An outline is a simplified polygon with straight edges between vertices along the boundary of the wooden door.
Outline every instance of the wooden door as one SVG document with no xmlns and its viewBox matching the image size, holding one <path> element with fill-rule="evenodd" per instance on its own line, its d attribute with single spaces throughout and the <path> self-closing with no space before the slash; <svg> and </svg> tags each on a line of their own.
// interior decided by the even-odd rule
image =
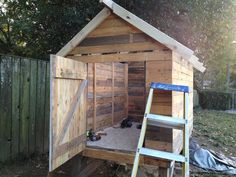
<svg viewBox="0 0 236 177">
<path fill-rule="evenodd" d="M 49 167 L 49 171 L 51 171 L 58 167 L 70 159 L 74 156 L 79 153 L 85 148 L 86 136 L 86 111 L 87 89 L 87 64 L 74 60 L 53 55 L 51 55 L 50 62 L 50 129 L 50 146 Z"/>
</svg>

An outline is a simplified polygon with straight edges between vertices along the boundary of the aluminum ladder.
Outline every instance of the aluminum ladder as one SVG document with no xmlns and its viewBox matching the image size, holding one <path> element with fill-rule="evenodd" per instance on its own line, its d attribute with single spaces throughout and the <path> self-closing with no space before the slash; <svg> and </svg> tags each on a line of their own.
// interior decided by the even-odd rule
<svg viewBox="0 0 236 177">
<path fill-rule="evenodd" d="M 144 116 L 141 131 L 139 140 L 134 161 L 131 177 L 136 177 L 138 169 L 139 163 L 140 155 L 156 158 L 167 159 L 165 160 L 175 161 L 183 163 L 183 167 L 182 174 L 183 177 L 189 177 L 189 138 L 188 115 L 188 99 L 189 87 L 186 86 L 167 84 L 151 82 L 150 90 L 147 102 Z M 159 127 L 163 127 L 182 130 L 183 132 L 183 154 L 179 154 L 162 151 L 152 149 L 143 147 L 145 135 L 147 127 L 147 125 L 151 125 Z M 171 91 L 183 92 L 184 96 L 184 118 L 177 118 L 160 115 L 150 114 L 151 107 L 153 96 L 154 89 L 162 90 Z"/>
</svg>

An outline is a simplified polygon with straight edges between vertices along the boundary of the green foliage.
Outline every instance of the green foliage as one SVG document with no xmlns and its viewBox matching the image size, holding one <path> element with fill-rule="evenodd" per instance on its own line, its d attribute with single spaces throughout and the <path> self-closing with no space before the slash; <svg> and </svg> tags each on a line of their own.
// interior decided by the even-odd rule
<svg viewBox="0 0 236 177">
<path fill-rule="evenodd" d="M 222 110 L 232 109 L 231 108 L 233 100 L 232 93 L 228 93 L 212 91 L 203 91 L 199 93 L 199 100 L 200 106 L 204 109 Z"/>
<path fill-rule="evenodd" d="M 176 0 L 116 0 L 116 2 L 126 8 L 164 32 L 195 51 L 197 55 L 205 65 L 207 69 L 203 75 L 198 72 L 195 73 L 195 87 L 202 89 L 202 80 L 210 80 L 212 84 L 211 87 L 215 89 L 224 89 L 226 81 L 226 64 L 236 64 L 236 0 L 208 0 L 204 1 Z M 103 5 L 99 4 L 99 0 L 56 0 L 52 1 L 36 0 L 27 0 L 17 1 L 3 0 L 0 4 L 0 53 L 8 53 L 30 57 L 39 58 L 48 58 L 48 54 L 55 53 L 63 46 L 102 9 Z"/>
<path fill-rule="evenodd" d="M 8 53 L 20 55 L 37 58 L 49 58 L 49 54 L 57 52 L 67 42 L 101 10 L 101 4 L 96 0 L 89 1 L 85 0 L 80 0 L 72 1 L 74 0 L 65 1 L 61 0 L 49 1 L 40 0 L 34 1 L 29 0 L 19 1 L 13 1 L 5 0 L 1 5 L 0 14 L 1 12 L 0 23 L 0 53 Z"/>
</svg>

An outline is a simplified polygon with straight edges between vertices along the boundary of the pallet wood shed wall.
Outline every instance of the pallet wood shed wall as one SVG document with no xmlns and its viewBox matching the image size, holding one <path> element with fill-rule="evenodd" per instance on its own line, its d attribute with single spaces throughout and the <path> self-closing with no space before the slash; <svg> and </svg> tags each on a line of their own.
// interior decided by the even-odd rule
<svg viewBox="0 0 236 177">
<path fill-rule="evenodd" d="M 114 14 L 112 14 L 105 20 L 93 31 L 76 47 L 72 51 L 67 57 L 89 62 L 90 61 L 94 63 L 88 65 L 89 74 L 93 73 L 91 65 L 96 66 L 103 66 L 103 70 L 95 71 L 97 73 L 92 76 L 101 79 L 101 77 L 107 77 L 105 82 L 109 82 L 109 79 L 112 80 L 112 67 L 101 63 L 96 64 L 95 61 L 101 62 L 98 60 L 112 61 L 117 60 L 119 63 L 119 58 L 125 58 L 121 60 L 130 60 L 128 70 L 128 91 L 128 97 L 123 99 L 123 107 L 128 98 L 128 114 L 132 118 L 136 121 L 142 122 L 143 113 L 145 108 L 146 96 L 149 91 L 149 86 L 152 81 L 172 84 L 178 84 L 189 85 L 184 79 L 181 83 L 176 81 L 183 80 L 185 76 L 180 75 L 181 73 L 181 67 L 180 70 L 180 74 L 172 72 L 174 67 L 182 66 L 181 64 L 177 65 L 179 62 L 174 60 L 174 53 L 163 45 L 155 41 L 138 29 L 132 26 Z M 94 105 L 94 99 L 89 98 L 89 103 L 93 102 L 92 104 L 89 104 L 90 109 L 89 113 L 90 119 L 86 120 L 91 124 L 92 121 L 94 126 L 87 126 L 96 129 L 107 127 L 119 122 L 114 120 L 121 120 L 128 115 L 126 114 L 121 109 L 121 114 L 118 115 L 119 118 L 115 118 L 117 114 L 113 111 L 116 110 L 114 100 L 108 100 L 103 98 L 96 99 L 96 111 L 90 105 Z M 164 128 L 155 128 L 149 128 L 146 138 L 146 146 L 154 146 L 158 149 L 167 150 L 171 151 L 182 148 L 173 144 L 179 140 L 179 132 Z M 173 92 L 173 98 L 171 92 L 155 92 L 156 99 L 154 99 L 151 112 L 170 116 L 178 111 L 183 111 L 174 105 L 178 103 L 183 105 L 183 100 L 179 99 L 174 99 L 176 93 Z M 112 98 L 112 85 L 107 85 L 106 89 L 106 95 L 110 95 Z M 90 83 L 89 91 L 92 91 L 92 87 Z M 102 82 L 96 79 L 95 83 Z M 127 105 L 123 110 L 127 109 Z"/>
<path fill-rule="evenodd" d="M 128 75 L 127 68 L 127 64 L 115 63 L 93 63 L 88 65 L 88 90 L 87 113 L 87 129 L 99 130 L 106 127 L 112 126 L 116 124 L 122 120 L 122 119 L 127 117 L 128 98 L 127 87 L 127 73 Z"/>
</svg>

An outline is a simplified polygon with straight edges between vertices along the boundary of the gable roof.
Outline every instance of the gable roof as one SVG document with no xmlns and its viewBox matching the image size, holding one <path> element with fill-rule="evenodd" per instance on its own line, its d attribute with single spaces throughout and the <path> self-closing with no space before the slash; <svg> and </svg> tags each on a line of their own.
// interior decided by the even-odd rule
<svg viewBox="0 0 236 177">
<path fill-rule="evenodd" d="M 156 28 L 146 22 L 125 9 L 117 4 L 111 0 L 99 0 L 104 3 L 108 8 L 105 8 L 92 20 L 77 34 L 72 39 L 72 40 L 67 43 L 56 55 L 65 56 L 75 47 L 92 31 L 111 14 L 111 9 L 114 14 L 115 14 L 124 20 L 137 28 L 155 40 L 181 55 L 184 59 L 188 60 L 193 66 L 193 67 L 202 72 L 206 71 L 203 65 L 199 60 L 194 54 L 194 52 L 190 49 Z"/>
</svg>

